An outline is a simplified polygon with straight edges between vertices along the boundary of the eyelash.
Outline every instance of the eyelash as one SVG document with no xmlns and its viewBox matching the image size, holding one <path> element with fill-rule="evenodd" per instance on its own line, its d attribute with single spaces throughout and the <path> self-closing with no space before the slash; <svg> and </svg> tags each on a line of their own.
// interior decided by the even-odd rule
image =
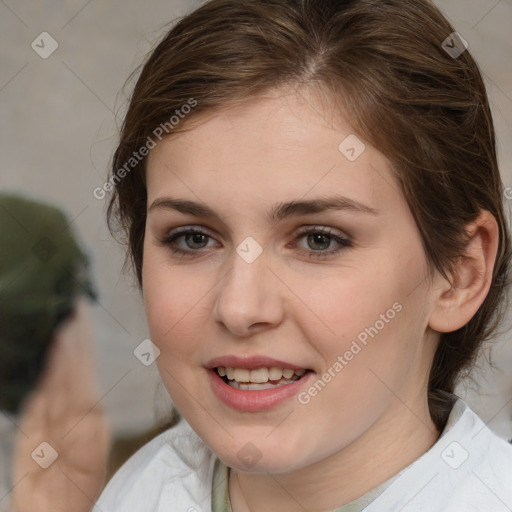
<svg viewBox="0 0 512 512">
<path fill-rule="evenodd" d="M 345 249 L 353 246 L 350 240 L 336 235 L 328 228 L 324 227 L 307 227 L 302 229 L 297 233 L 296 238 L 301 238 L 310 235 L 318 234 L 326 236 L 333 240 L 339 244 L 338 248 L 323 251 L 321 250 L 309 250 L 301 249 L 300 252 L 311 258 L 326 258 L 335 254 Z M 194 252 L 199 252 L 199 250 L 185 250 L 178 248 L 173 245 L 177 239 L 185 235 L 192 234 L 202 234 L 211 239 L 212 237 L 200 229 L 191 227 L 182 228 L 168 234 L 161 242 L 168 247 L 175 254 L 184 257 L 195 257 Z"/>
</svg>

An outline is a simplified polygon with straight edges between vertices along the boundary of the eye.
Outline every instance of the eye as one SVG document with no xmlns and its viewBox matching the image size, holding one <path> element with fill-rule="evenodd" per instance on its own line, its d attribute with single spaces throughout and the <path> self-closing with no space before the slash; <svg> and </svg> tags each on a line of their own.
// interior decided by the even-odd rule
<svg viewBox="0 0 512 512">
<path fill-rule="evenodd" d="M 306 227 L 300 231 L 297 237 L 299 239 L 305 239 L 308 247 L 312 250 L 302 249 L 300 250 L 309 257 L 316 258 L 324 258 L 333 255 L 346 248 L 352 247 L 352 244 L 350 240 L 334 233 L 330 228 L 324 227 Z M 336 244 L 334 248 L 329 248 L 333 242 Z"/>
<path fill-rule="evenodd" d="M 350 240 L 334 233 L 330 228 L 324 227 L 304 227 L 296 236 L 296 240 L 305 239 L 308 247 L 305 249 L 296 244 L 300 252 L 312 258 L 326 258 L 346 248 L 353 247 Z M 165 236 L 160 242 L 169 248 L 174 255 L 193 257 L 200 254 L 203 250 L 208 248 L 208 241 L 214 241 L 212 237 L 201 229 L 194 227 L 185 227 L 174 230 Z M 178 242 L 182 240 L 181 246 Z"/>
<path fill-rule="evenodd" d="M 194 252 L 199 252 L 199 250 L 207 247 L 208 239 L 213 240 L 212 237 L 200 229 L 192 227 L 187 227 L 185 228 L 178 228 L 164 237 L 161 242 L 168 247 L 175 254 L 186 256 L 192 256 Z M 183 239 L 184 246 L 179 246 L 177 242 L 179 239 Z"/>
</svg>

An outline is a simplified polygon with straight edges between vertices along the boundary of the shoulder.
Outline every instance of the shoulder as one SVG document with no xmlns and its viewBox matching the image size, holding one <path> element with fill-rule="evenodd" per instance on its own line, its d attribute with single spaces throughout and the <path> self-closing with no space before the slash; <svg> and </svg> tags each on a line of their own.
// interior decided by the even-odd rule
<svg viewBox="0 0 512 512">
<path fill-rule="evenodd" d="M 403 512 L 478 512 L 482 511 L 507 512 L 512 511 L 512 445 L 492 432 L 470 407 L 459 399 L 454 407 L 451 417 L 457 417 L 450 429 L 440 437 L 434 446 L 403 471 L 401 475 L 367 508 L 368 512 L 390 512 L 399 509 Z"/>
<path fill-rule="evenodd" d="M 463 455 L 466 459 L 463 464 L 468 463 L 468 469 L 464 478 L 454 487 L 454 491 L 447 510 L 455 512 L 487 510 L 509 512 L 512 508 L 512 444 L 499 437 L 487 427 L 472 410 L 468 414 L 476 417 L 475 423 L 479 427 L 472 430 L 472 435 L 466 438 Z M 470 446 L 467 450 L 465 446 Z M 469 458 L 473 458 L 472 463 Z"/>
<path fill-rule="evenodd" d="M 206 498 L 211 495 L 214 456 L 183 418 L 178 424 L 154 438 L 134 454 L 117 472 L 107 484 L 96 504 L 101 512 L 160 512 L 172 510 L 188 510 L 209 511 L 210 504 Z"/>
</svg>

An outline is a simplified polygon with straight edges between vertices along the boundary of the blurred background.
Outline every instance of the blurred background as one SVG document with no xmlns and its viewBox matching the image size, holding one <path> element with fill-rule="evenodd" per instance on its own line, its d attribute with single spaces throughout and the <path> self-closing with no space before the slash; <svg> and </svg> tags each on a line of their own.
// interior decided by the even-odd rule
<svg viewBox="0 0 512 512">
<path fill-rule="evenodd" d="M 1 146 L 0 191 L 16 192 L 54 204 L 67 213 L 83 247 L 88 250 L 99 298 L 92 308 L 92 314 L 101 398 L 116 438 L 136 436 L 152 428 L 169 410 L 170 403 L 165 391 L 160 385 L 155 364 L 145 366 L 134 354 L 135 349 L 149 336 L 140 295 L 133 276 L 122 273 L 124 250 L 110 236 L 105 223 L 106 201 L 95 198 L 93 191 L 105 182 L 130 88 L 123 91 L 124 82 L 174 20 L 200 5 L 198 0 L 153 0 L 142 2 L 131 0 L 0 0 L 0 112 Z M 436 0 L 437 4 L 469 45 L 469 49 L 480 64 L 487 84 L 498 134 L 501 168 L 505 186 L 512 186 L 512 0 Z M 459 392 L 501 437 L 512 438 L 512 330 L 502 336 L 491 354 L 498 368 L 492 371 L 483 357 L 478 372 Z M 512 212 L 512 187 L 505 201 L 508 212 Z M 510 328 L 511 314 L 504 328 Z"/>
</svg>

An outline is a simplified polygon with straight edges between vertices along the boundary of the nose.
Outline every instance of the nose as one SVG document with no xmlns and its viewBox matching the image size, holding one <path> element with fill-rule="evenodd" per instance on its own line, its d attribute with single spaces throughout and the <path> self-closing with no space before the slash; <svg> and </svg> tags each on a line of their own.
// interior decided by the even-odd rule
<svg viewBox="0 0 512 512">
<path fill-rule="evenodd" d="M 213 314 L 215 320 L 234 335 L 238 337 L 248 337 L 260 331 L 277 327 L 282 322 L 284 310 L 282 292 L 282 285 L 273 272 L 268 267 L 268 261 L 264 252 L 252 263 L 247 262 L 234 251 L 231 266 L 218 285 Z"/>
</svg>

